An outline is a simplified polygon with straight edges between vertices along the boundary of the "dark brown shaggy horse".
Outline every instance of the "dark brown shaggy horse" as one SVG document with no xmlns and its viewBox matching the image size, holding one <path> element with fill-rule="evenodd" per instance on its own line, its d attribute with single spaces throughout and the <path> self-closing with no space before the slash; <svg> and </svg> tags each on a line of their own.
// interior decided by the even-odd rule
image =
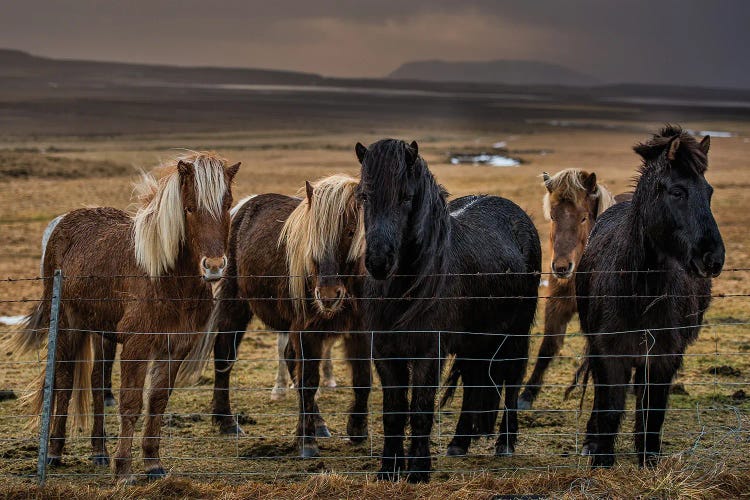
<svg viewBox="0 0 750 500">
<path fill-rule="evenodd" d="M 248 322 L 254 314 L 270 327 L 283 332 L 290 332 L 286 355 L 299 395 L 298 445 L 302 457 L 310 457 L 320 455 L 316 437 L 331 437 L 314 397 L 319 385 L 319 366 L 325 345 L 332 338 L 343 337 L 348 359 L 352 369 L 352 384 L 355 396 L 346 431 L 352 443 L 362 442 L 367 436 L 367 407 L 371 383 L 370 335 L 349 331 L 359 328 L 358 304 L 347 296 L 360 296 L 357 284 L 361 284 L 361 262 L 364 249 L 364 229 L 354 194 L 358 180 L 337 174 L 306 185 L 306 196 L 302 199 L 276 194 L 259 195 L 247 201 L 234 216 L 231 231 L 227 277 L 221 282 L 210 324 L 211 331 L 219 332 L 215 346 L 216 376 L 213 409 L 214 414 L 221 426 L 236 427 L 229 405 L 229 374 Z"/>
<path fill-rule="evenodd" d="M 576 293 L 581 326 L 587 340 L 587 363 L 595 384 L 594 407 L 588 425 L 585 452 L 591 455 L 591 466 L 612 466 L 615 460 L 614 445 L 624 410 L 626 390 L 634 370 L 636 394 L 635 443 L 639 465 L 655 465 L 660 453 L 662 428 L 668 403 L 669 390 L 687 347 L 696 340 L 711 298 L 711 278 L 718 276 L 724 264 L 725 248 L 710 206 L 713 190 L 704 177 L 708 164 L 709 136 L 699 142 L 676 126 L 667 126 L 649 141 L 634 148 L 644 160 L 632 201 L 617 204 L 602 215 L 593 230 L 576 275 Z"/>
<path fill-rule="evenodd" d="M 550 221 L 550 243 L 551 255 L 549 285 L 549 297 L 545 304 L 544 336 L 533 372 L 519 400 L 518 407 L 522 410 L 530 409 L 541 389 L 544 375 L 552 360 L 560 351 L 564 343 L 567 326 L 576 311 L 574 273 L 597 217 L 615 203 L 615 199 L 603 185 L 597 183 L 596 174 L 576 169 L 565 169 L 551 177 L 546 171 L 543 175 L 546 192 L 543 201 L 544 218 Z"/>
<path fill-rule="evenodd" d="M 56 359 L 54 414 L 48 463 L 55 465 L 61 463 L 69 403 L 73 395 L 73 427 L 85 426 L 93 380 L 103 380 L 103 363 L 93 363 L 94 345 L 102 343 L 99 334 L 123 344 L 121 358 L 120 431 L 113 467 L 117 480 L 133 482 L 131 446 L 135 424 L 142 411 L 144 384 L 148 373 L 151 383 L 143 434 L 143 460 L 148 478 L 164 477 L 165 472 L 159 457 L 161 422 L 171 391 L 177 380 L 195 373 L 209 354 L 213 338 L 203 332 L 212 307 L 211 283 L 221 278 L 225 268 L 229 225 L 229 209 L 232 202 L 231 183 L 240 165 L 227 166 L 224 159 L 209 153 L 196 153 L 183 156 L 149 174 L 136 186 L 140 205 L 134 216 L 113 208 L 97 208 L 74 210 L 61 219 L 50 236 L 44 258 L 44 276 L 50 277 L 56 269 L 61 269 L 64 277 Z M 42 300 L 14 340 L 14 348 L 21 352 L 37 348 L 44 342 L 49 321 L 52 280 L 46 279 Z M 104 428 L 104 390 L 95 390 L 94 394 L 93 461 L 97 466 L 109 463 Z M 37 414 L 41 404 L 44 379 L 41 373 L 38 389 L 31 399 Z"/>
</svg>

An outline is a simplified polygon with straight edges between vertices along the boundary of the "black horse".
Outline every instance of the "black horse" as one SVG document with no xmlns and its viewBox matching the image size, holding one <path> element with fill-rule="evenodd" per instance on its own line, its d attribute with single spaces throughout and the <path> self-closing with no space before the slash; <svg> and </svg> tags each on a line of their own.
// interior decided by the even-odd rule
<svg viewBox="0 0 750 500">
<path fill-rule="evenodd" d="M 644 159 L 632 201 L 618 204 L 607 210 L 597 222 L 581 261 L 576 279 L 576 293 L 581 325 L 587 339 L 587 360 L 595 385 L 594 409 L 589 420 L 584 454 L 590 454 L 592 467 L 614 465 L 614 444 L 624 409 L 626 391 L 634 369 L 636 394 L 635 443 L 640 466 L 656 464 L 661 446 L 660 432 L 664 421 L 670 387 L 686 349 L 698 336 L 704 313 L 710 304 L 711 278 L 719 275 L 723 267 L 725 251 L 710 205 L 713 190 L 704 177 L 710 140 L 707 135 L 700 143 L 677 127 L 667 126 L 649 141 L 633 148 Z"/>
<path fill-rule="evenodd" d="M 358 194 L 364 210 L 366 240 L 365 265 L 373 279 L 366 281 L 365 296 L 383 298 L 363 302 L 365 324 L 374 332 L 373 355 L 383 388 L 384 447 L 379 478 L 393 480 L 406 468 L 403 444 L 407 414 L 412 428 L 407 478 L 411 482 L 428 481 L 431 468 L 429 442 L 442 361 L 449 353 L 456 356 L 449 381 L 462 379 L 464 387 L 462 410 L 455 433 L 448 449 L 448 455 L 466 455 L 473 435 L 493 433 L 502 390 L 505 386 L 505 409 L 496 446 L 498 456 L 513 453 L 518 430 L 516 403 L 527 361 L 530 329 L 535 315 L 541 259 L 540 239 L 530 218 L 513 202 L 494 196 L 467 196 L 448 204 L 445 191 L 435 180 L 418 151 L 416 141 L 408 145 L 401 140 L 384 139 L 367 148 L 358 143 L 355 149 L 362 167 Z M 407 401 L 408 387 L 412 387 L 411 404 Z"/>
</svg>

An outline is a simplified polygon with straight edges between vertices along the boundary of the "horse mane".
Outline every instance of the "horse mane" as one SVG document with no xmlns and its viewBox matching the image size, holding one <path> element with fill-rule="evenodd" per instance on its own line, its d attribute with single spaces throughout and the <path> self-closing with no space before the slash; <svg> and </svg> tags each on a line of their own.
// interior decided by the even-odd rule
<svg viewBox="0 0 750 500">
<path fill-rule="evenodd" d="M 572 168 L 563 170 L 552 176 L 542 184 L 548 189 L 543 198 L 543 213 L 546 220 L 551 220 L 551 213 L 552 197 L 559 201 L 568 201 L 574 203 L 578 203 L 582 196 L 589 195 L 582 182 L 582 177 L 583 171 L 575 168 Z M 597 190 L 591 195 L 598 200 L 597 217 L 602 214 L 605 210 L 616 203 L 614 196 L 606 187 L 597 182 Z"/>
<path fill-rule="evenodd" d="M 189 163 L 193 165 L 195 195 L 199 208 L 207 211 L 218 220 L 221 216 L 223 199 L 228 187 L 225 177 L 226 159 L 210 152 L 190 152 L 172 159 L 148 173 L 143 173 L 139 182 L 134 185 L 134 192 L 137 200 L 135 212 L 132 216 L 135 257 L 138 264 L 150 277 L 158 277 L 170 271 L 174 266 L 185 236 L 185 219 L 181 193 L 181 181 L 177 166 L 179 162 Z"/>
<path fill-rule="evenodd" d="M 651 168 L 660 168 L 670 164 L 658 161 L 665 149 L 675 138 L 679 138 L 680 142 L 677 152 L 677 160 L 673 164 L 680 168 L 686 168 L 698 175 L 703 175 L 707 169 L 707 156 L 701 148 L 699 142 L 691 135 L 679 126 L 667 124 L 647 142 L 638 144 L 632 149 L 644 159 L 640 171 L 641 175 Z"/>
<path fill-rule="evenodd" d="M 289 290 L 296 312 L 306 315 L 306 278 L 313 273 L 315 262 L 323 259 L 326 254 L 338 248 L 347 218 L 355 218 L 357 227 L 346 259 L 350 262 L 355 262 L 362 257 L 365 247 L 364 221 L 355 197 L 358 180 L 346 175 L 333 175 L 313 182 L 313 202 L 310 204 L 303 187 L 298 194 L 303 199 L 285 221 L 278 240 L 279 247 L 285 246 L 289 277 Z"/>
<path fill-rule="evenodd" d="M 416 183 L 417 189 L 413 202 L 413 218 L 408 224 L 411 232 L 408 243 L 419 250 L 413 255 L 408 263 L 412 268 L 408 272 L 417 276 L 402 293 L 402 297 L 436 297 L 443 293 L 445 285 L 448 261 L 446 243 L 450 236 L 450 217 L 447 207 L 448 194 L 444 187 L 438 183 L 422 157 L 418 155 L 412 166 L 407 163 L 407 150 L 410 146 L 403 141 L 395 139 L 383 139 L 369 146 L 368 162 L 379 165 L 388 165 L 392 168 L 372 168 L 372 181 L 380 189 L 388 189 L 395 192 L 408 182 Z M 413 300 L 395 324 L 395 328 L 406 328 L 409 322 L 418 316 L 426 313 L 435 305 L 436 301 L 430 300 Z"/>
</svg>

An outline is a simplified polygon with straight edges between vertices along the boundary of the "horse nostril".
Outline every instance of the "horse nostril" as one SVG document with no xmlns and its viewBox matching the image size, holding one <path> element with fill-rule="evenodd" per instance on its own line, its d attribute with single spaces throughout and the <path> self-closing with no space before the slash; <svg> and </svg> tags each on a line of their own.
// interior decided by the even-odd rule
<svg viewBox="0 0 750 500">
<path fill-rule="evenodd" d="M 222 262 L 219 268 L 219 269 L 223 270 L 226 266 L 228 262 L 228 260 L 226 256 L 224 255 L 222 258 Z"/>
<path fill-rule="evenodd" d="M 342 287 L 337 287 L 336 289 L 336 293 L 337 299 L 339 299 L 345 296 L 346 290 Z"/>
<path fill-rule="evenodd" d="M 208 262 L 206 257 L 203 257 L 201 261 L 201 265 L 204 269 L 209 270 Z"/>
</svg>

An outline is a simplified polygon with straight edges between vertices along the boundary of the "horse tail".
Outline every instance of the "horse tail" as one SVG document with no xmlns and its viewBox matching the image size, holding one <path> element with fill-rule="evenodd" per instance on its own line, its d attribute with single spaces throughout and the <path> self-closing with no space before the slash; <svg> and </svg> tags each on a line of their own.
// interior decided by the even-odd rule
<svg viewBox="0 0 750 500">
<path fill-rule="evenodd" d="M 20 329 L 9 336 L 2 344 L 2 350 L 5 352 L 11 352 L 15 355 L 22 355 L 37 351 L 43 347 L 47 337 L 47 330 L 49 323 L 49 305 L 44 301 L 40 301 L 35 307 L 31 314 L 25 317 L 21 324 Z"/>
<path fill-rule="evenodd" d="M 448 374 L 443 383 L 445 390 L 440 402 L 440 408 L 443 408 L 447 404 L 451 402 L 455 394 L 461 374 L 460 362 L 458 360 L 454 360 L 451 366 Z"/>
<path fill-rule="evenodd" d="M 564 396 L 564 400 L 568 400 L 571 393 L 578 387 L 582 387 L 582 393 L 581 395 L 579 409 L 582 409 L 587 386 L 591 370 L 590 365 L 587 359 L 585 359 L 581 365 L 576 371 L 573 379 L 571 383 L 565 391 Z"/>
<path fill-rule="evenodd" d="M 80 429 L 88 429 L 90 408 L 92 401 L 92 386 L 91 375 L 93 367 L 94 357 L 93 346 L 89 334 L 84 332 L 74 332 L 76 342 L 72 356 L 64 361 L 74 363 L 72 392 L 69 414 L 72 422 L 72 430 L 75 434 Z M 30 387 L 36 387 L 33 391 L 22 399 L 36 417 L 30 421 L 28 427 L 32 428 L 38 425 L 42 410 L 44 395 L 46 372 L 46 367 L 37 374 Z M 53 394 L 51 413 L 55 414 L 55 399 Z M 60 349 L 56 358 L 60 358 Z"/>
</svg>

